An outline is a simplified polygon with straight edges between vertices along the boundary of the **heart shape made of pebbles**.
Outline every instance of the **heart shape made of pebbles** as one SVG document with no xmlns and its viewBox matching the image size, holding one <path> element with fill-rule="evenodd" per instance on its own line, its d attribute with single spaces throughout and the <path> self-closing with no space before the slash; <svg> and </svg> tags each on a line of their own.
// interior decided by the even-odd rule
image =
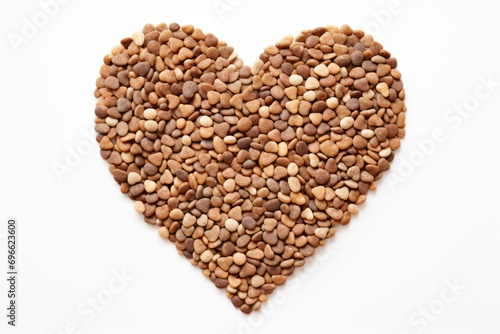
<svg viewBox="0 0 500 334">
<path fill-rule="evenodd" d="M 287 278 L 336 232 L 336 226 L 347 224 L 383 172 L 387 171 L 405 133 L 405 94 L 396 59 L 369 35 L 344 25 L 339 28 L 333 25 L 303 31 L 295 38 L 288 36 L 266 48 L 252 67 L 245 66 L 232 47 L 192 26 L 160 23 L 156 27 L 150 24 L 125 39 L 105 57 L 96 86 L 95 127 L 102 157 L 110 163 L 109 169 L 125 194 L 135 201 L 135 209 L 143 214 L 147 223 L 158 225 L 160 236 L 173 242 L 181 255 L 185 256 L 221 289 L 225 289 L 234 306 L 246 313 L 259 309 L 276 287 L 284 284 Z"/>
</svg>

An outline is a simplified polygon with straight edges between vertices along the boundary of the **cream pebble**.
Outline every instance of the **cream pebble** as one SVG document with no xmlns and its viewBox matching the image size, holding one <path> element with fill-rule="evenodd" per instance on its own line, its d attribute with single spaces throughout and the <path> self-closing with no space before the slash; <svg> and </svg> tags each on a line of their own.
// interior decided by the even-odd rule
<svg viewBox="0 0 500 334">
<path fill-rule="evenodd" d="M 200 118 L 200 125 L 204 127 L 211 127 L 213 124 L 213 120 L 208 116 L 205 115 Z"/>
<path fill-rule="evenodd" d="M 293 74 L 295 75 L 291 75 L 289 79 L 290 84 L 294 85 L 292 86 L 297 86 L 301 84 L 303 82 L 303 78 L 299 75 Z"/>
<path fill-rule="evenodd" d="M 350 128 L 354 123 L 354 119 L 353 118 L 349 116 L 350 117 L 345 117 L 340 121 L 340 125 L 342 129 L 346 130 Z"/>
<path fill-rule="evenodd" d="M 167 239 L 168 239 L 170 234 L 168 230 L 165 226 L 161 226 L 158 230 L 158 233 L 162 238 Z"/>
<path fill-rule="evenodd" d="M 151 193 L 156 190 L 156 182 L 150 180 L 146 180 L 145 182 L 144 180 L 144 189 L 147 191 L 145 192 Z"/>
<path fill-rule="evenodd" d="M 234 263 L 237 265 L 243 265 L 246 261 L 246 255 L 242 253 L 235 253 L 233 256 Z"/>
<path fill-rule="evenodd" d="M 318 65 L 314 68 L 314 72 L 319 76 L 323 77 L 327 77 L 330 73 L 326 65 L 322 64 L 319 65 Z"/>
<path fill-rule="evenodd" d="M 144 125 L 146 130 L 150 132 L 154 132 L 157 131 L 158 127 L 158 123 L 157 122 L 152 120 L 147 120 Z"/>
<path fill-rule="evenodd" d="M 135 172 L 130 172 L 127 177 L 127 182 L 131 185 L 133 185 L 139 183 L 142 179 L 141 175 Z"/>
<path fill-rule="evenodd" d="M 350 205 L 349 203 L 348 210 L 350 214 L 358 214 L 359 210 L 358 206 L 355 204 L 351 203 Z"/>
<path fill-rule="evenodd" d="M 145 35 L 141 32 L 134 32 L 131 37 L 134 43 L 138 46 L 142 46 L 144 43 L 145 39 Z"/>
<path fill-rule="evenodd" d="M 349 195 L 349 188 L 348 188 L 345 186 L 335 190 L 335 193 L 339 198 L 343 200 L 347 200 Z"/>
<path fill-rule="evenodd" d="M 305 92 L 303 96 L 305 100 L 311 102 L 315 100 L 316 98 L 316 93 L 313 91 L 308 91 L 306 92 Z"/>
<path fill-rule="evenodd" d="M 361 136 L 368 139 L 372 138 L 374 135 L 374 131 L 369 129 L 365 129 L 361 131 Z"/>
<path fill-rule="evenodd" d="M 230 218 L 226 220 L 225 225 L 226 229 L 230 232 L 234 232 L 238 230 L 239 224 L 235 219 Z"/>
<path fill-rule="evenodd" d="M 328 98 L 326 102 L 327 103 L 327 107 L 331 109 L 335 109 L 339 104 L 338 99 L 335 97 L 330 97 L 332 98 Z"/>
<path fill-rule="evenodd" d="M 392 152 L 391 148 L 389 147 L 388 147 L 384 149 L 379 152 L 379 156 L 383 158 L 385 158 L 389 156 Z"/>
<path fill-rule="evenodd" d="M 148 120 L 152 120 L 156 119 L 157 115 L 157 111 L 156 110 L 152 108 L 149 108 L 145 110 L 143 114 L 145 119 Z"/>
<path fill-rule="evenodd" d="M 287 168 L 287 172 L 289 176 L 296 176 L 298 172 L 298 166 L 294 163 L 290 163 Z"/>
<path fill-rule="evenodd" d="M 384 82 L 382 82 L 378 84 L 377 83 L 376 90 L 382 94 L 382 96 L 387 97 L 389 96 L 389 89 L 386 83 Z"/>
<path fill-rule="evenodd" d="M 327 228 L 318 228 L 315 230 L 315 234 L 318 238 L 322 239 L 325 239 L 328 233 L 329 229 Z"/>
<path fill-rule="evenodd" d="M 136 201 L 134 204 L 134 208 L 137 212 L 142 213 L 146 212 L 145 211 L 145 205 L 144 203 L 140 201 Z"/>
<path fill-rule="evenodd" d="M 213 257 L 213 253 L 209 250 L 205 250 L 200 256 L 200 260 L 203 262 L 207 263 L 211 261 Z"/>
<path fill-rule="evenodd" d="M 319 82 L 316 78 L 312 77 L 310 77 L 306 80 L 305 84 L 305 88 L 309 90 L 313 90 L 318 88 L 319 86 Z"/>
</svg>

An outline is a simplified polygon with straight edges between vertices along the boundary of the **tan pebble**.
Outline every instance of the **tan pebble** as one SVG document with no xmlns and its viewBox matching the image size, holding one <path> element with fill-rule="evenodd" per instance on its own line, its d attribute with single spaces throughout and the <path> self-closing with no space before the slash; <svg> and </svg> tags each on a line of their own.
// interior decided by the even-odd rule
<svg viewBox="0 0 500 334">
<path fill-rule="evenodd" d="M 199 129 L 201 137 L 207 139 L 212 137 L 214 133 L 214 128 L 210 127 L 203 127 Z"/>
<path fill-rule="evenodd" d="M 142 46 L 144 43 L 145 39 L 145 35 L 141 32 L 134 32 L 131 37 L 132 37 L 133 42 L 138 46 Z"/>
<path fill-rule="evenodd" d="M 339 104 L 338 99 L 336 97 L 332 97 L 328 99 L 327 98 L 326 104 L 327 102 L 327 107 L 331 109 L 336 109 Z"/>
<path fill-rule="evenodd" d="M 307 101 L 311 102 L 315 100 L 316 98 L 316 94 L 315 92 L 311 90 L 312 91 L 308 91 L 303 94 L 304 99 Z"/>
<path fill-rule="evenodd" d="M 152 154 L 148 156 L 148 160 L 153 164 L 158 167 L 163 163 L 163 155 L 161 152 L 157 152 L 157 153 Z"/>
<path fill-rule="evenodd" d="M 236 184 L 234 179 L 228 179 L 224 182 L 223 187 L 226 191 L 230 193 L 234 191 L 235 189 Z"/>
<path fill-rule="evenodd" d="M 380 83 L 378 83 L 376 87 L 376 90 L 382 94 L 382 96 L 387 97 L 389 96 L 389 89 L 386 83 L 384 82 Z"/>
<path fill-rule="evenodd" d="M 345 186 L 335 190 L 335 194 L 341 199 L 343 200 L 347 200 L 349 196 L 349 188 L 348 188 Z"/>
<path fill-rule="evenodd" d="M 352 203 L 350 205 L 349 203 L 348 209 L 349 213 L 353 214 L 357 214 L 359 211 L 359 209 L 357 205 Z"/>
<path fill-rule="evenodd" d="M 329 231 L 329 228 L 317 228 L 314 233 L 315 233 L 316 236 L 321 239 L 325 239 Z"/>
<path fill-rule="evenodd" d="M 200 260 L 203 262 L 207 263 L 211 261 L 213 257 L 214 254 L 209 250 L 205 250 L 200 256 Z"/>
<path fill-rule="evenodd" d="M 379 156 L 383 158 L 387 158 L 391 153 L 392 151 L 390 147 L 388 147 L 384 149 L 379 152 Z"/>
<path fill-rule="evenodd" d="M 236 253 L 233 255 L 233 259 L 235 264 L 240 266 L 244 264 L 246 261 L 246 255 L 242 253 Z"/>
<path fill-rule="evenodd" d="M 246 255 L 248 258 L 260 260 L 264 258 L 264 252 L 261 250 L 257 248 L 250 250 L 246 253 Z"/>
<path fill-rule="evenodd" d="M 234 232 L 238 230 L 239 224 L 235 219 L 230 218 L 226 220 L 225 225 L 226 229 L 230 232 Z"/>
<path fill-rule="evenodd" d="M 314 72 L 319 76 L 323 77 L 327 77 L 330 73 L 326 65 L 322 64 L 320 64 L 314 68 Z"/>
<path fill-rule="evenodd" d="M 339 65 L 336 64 L 332 62 L 332 64 L 331 62 L 328 66 L 329 73 L 334 75 L 340 72 L 341 69 L 340 69 Z"/>
<path fill-rule="evenodd" d="M 310 77 L 306 80 L 305 84 L 305 88 L 309 90 L 313 90 L 318 88 L 320 86 L 319 82 L 316 78 L 312 77 Z"/>
<path fill-rule="evenodd" d="M 134 204 L 134 208 L 137 212 L 142 213 L 146 212 L 145 211 L 145 205 L 144 203 L 140 201 L 136 201 Z"/>
<path fill-rule="evenodd" d="M 294 192 L 299 192 L 301 189 L 301 184 L 298 178 L 294 177 L 289 177 L 288 179 L 288 183 L 291 191 Z"/>
<path fill-rule="evenodd" d="M 222 270 L 227 271 L 232 264 L 233 262 L 233 258 L 231 257 L 221 257 L 217 259 L 217 263 Z M 215 257 L 212 259 L 215 260 Z"/>
<path fill-rule="evenodd" d="M 200 125 L 204 127 L 210 127 L 214 124 L 213 123 L 212 119 L 208 116 L 205 115 L 200 118 Z"/>
<path fill-rule="evenodd" d="M 170 212 L 169 217 L 175 220 L 179 220 L 179 221 L 183 219 L 184 215 L 184 213 L 179 209 L 174 209 Z"/>
<path fill-rule="evenodd" d="M 146 192 L 151 193 L 155 191 L 157 187 L 156 182 L 150 180 L 146 180 L 144 183 L 144 190 L 145 188 Z"/>
<path fill-rule="evenodd" d="M 116 126 L 118 123 L 119 122 L 118 119 L 110 117 L 107 117 L 106 120 L 106 124 L 107 124 L 112 127 Z"/>
<path fill-rule="evenodd" d="M 321 201 L 324 200 L 326 193 L 326 188 L 323 186 L 317 186 L 319 187 L 315 187 L 311 190 L 316 199 L 321 200 Z"/>
<path fill-rule="evenodd" d="M 144 118 L 148 120 L 155 120 L 157 116 L 157 112 L 156 110 L 152 108 L 147 108 L 143 113 Z"/>
<path fill-rule="evenodd" d="M 369 129 L 365 129 L 361 131 L 361 136 L 368 139 L 372 138 L 374 135 L 374 131 Z"/>
<path fill-rule="evenodd" d="M 157 122 L 152 120 L 147 120 L 144 125 L 147 131 L 152 132 L 156 132 L 158 128 L 158 124 Z"/>
<path fill-rule="evenodd" d="M 265 280 L 262 276 L 256 275 L 254 275 L 251 279 L 251 285 L 254 287 L 258 288 L 265 284 Z"/>
<path fill-rule="evenodd" d="M 294 163 L 290 163 L 287 168 L 287 172 L 289 176 L 296 176 L 298 172 L 298 166 Z"/>
<path fill-rule="evenodd" d="M 163 238 L 168 239 L 170 234 L 168 230 L 165 226 L 161 226 L 158 230 L 159 235 Z"/>
<path fill-rule="evenodd" d="M 340 125 L 342 129 L 346 130 L 350 128 L 354 123 L 355 122 L 353 118 L 349 116 L 350 117 L 345 117 L 340 121 Z"/>
<path fill-rule="evenodd" d="M 259 59 L 260 60 L 255 61 L 251 68 L 251 74 L 256 75 L 257 75 L 264 65 L 264 63 L 263 61 Z"/>
<path fill-rule="evenodd" d="M 289 79 L 290 84 L 294 85 L 292 86 L 297 86 L 301 84 L 303 82 L 303 78 L 299 75 L 293 74 L 295 75 L 291 75 Z"/>
<path fill-rule="evenodd" d="M 127 182 L 131 185 L 133 185 L 141 181 L 142 179 L 141 175 L 135 172 L 130 172 L 127 177 Z"/>
</svg>

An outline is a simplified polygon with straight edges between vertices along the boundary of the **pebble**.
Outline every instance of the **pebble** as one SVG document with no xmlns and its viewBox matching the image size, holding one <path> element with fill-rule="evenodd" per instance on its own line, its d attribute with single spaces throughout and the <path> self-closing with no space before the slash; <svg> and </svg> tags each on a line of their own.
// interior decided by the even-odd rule
<svg viewBox="0 0 500 334">
<path fill-rule="evenodd" d="M 301 84 L 302 84 L 303 80 L 302 76 L 294 74 L 295 75 L 291 75 L 289 79 L 290 84 L 294 85 L 292 86 L 297 86 Z"/>
<path fill-rule="evenodd" d="M 212 120 L 209 116 L 202 116 L 200 120 L 200 125 L 204 127 L 211 127 L 213 125 L 213 121 Z"/>
<path fill-rule="evenodd" d="M 226 220 L 225 225 L 226 229 L 230 232 L 234 232 L 238 230 L 239 224 L 235 219 L 230 218 Z"/>
<path fill-rule="evenodd" d="M 289 276 L 329 238 L 334 235 L 337 224 L 347 224 L 365 200 L 369 190 L 376 190 L 376 180 L 388 169 L 405 133 L 405 93 L 395 58 L 370 36 L 346 26 L 329 26 L 306 30 L 295 40 L 289 35 L 274 45 L 268 46 L 252 66 L 246 66 L 230 46 L 213 35 L 189 25 L 162 24 L 150 25 L 126 38 L 105 57 L 96 86 L 95 128 L 101 153 L 121 191 L 134 200 L 134 209 L 141 214 L 146 222 L 157 226 L 160 237 L 175 243 L 177 250 L 227 294 L 234 306 L 246 313 L 258 310 L 277 286 L 283 285 Z"/>
<path fill-rule="evenodd" d="M 346 117 L 341 120 L 340 123 L 341 128 L 345 130 L 349 129 L 350 127 L 354 125 L 354 120 L 353 118 L 349 116 L 350 117 Z"/>
<path fill-rule="evenodd" d="M 145 110 L 143 114 L 145 119 L 150 120 L 155 120 L 157 116 L 157 112 L 156 110 L 152 108 L 149 108 Z"/>
</svg>

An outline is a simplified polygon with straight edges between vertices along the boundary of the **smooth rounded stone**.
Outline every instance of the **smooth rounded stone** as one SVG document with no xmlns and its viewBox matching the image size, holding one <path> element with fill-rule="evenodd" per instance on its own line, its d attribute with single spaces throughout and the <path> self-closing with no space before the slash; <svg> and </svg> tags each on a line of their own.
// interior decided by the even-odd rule
<svg viewBox="0 0 500 334">
<path fill-rule="evenodd" d="M 323 77 L 327 77 L 330 73 L 326 65 L 322 64 L 320 64 L 314 68 L 314 71 L 318 76 Z"/>
<path fill-rule="evenodd" d="M 210 262 L 212 259 L 214 254 L 209 250 L 205 250 L 200 256 L 200 260 L 206 263 Z"/>
<path fill-rule="evenodd" d="M 251 230 L 255 229 L 256 225 L 256 222 L 254 218 L 250 216 L 244 216 L 241 222 L 243 226 L 244 227 L 249 230 Z"/>
<path fill-rule="evenodd" d="M 341 128 L 345 130 L 349 129 L 350 127 L 354 125 L 354 120 L 353 118 L 349 116 L 350 117 L 346 117 L 341 120 L 340 123 Z"/>
<path fill-rule="evenodd" d="M 139 76 L 145 77 L 149 72 L 151 68 L 150 64 L 148 62 L 142 61 L 144 62 L 140 62 L 133 66 L 133 71 Z"/>
<path fill-rule="evenodd" d="M 132 37 L 133 42 L 138 46 L 142 46 L 144 43 L 145 39 L 145 35 L 141 32 L 134 32 L 131 37 Z"/>
<path fill-rule="evenodd" d="M 117 107 L 118 111 L 122 113 L 126 112 L 131 109 L 132 105 L 131 101 L 125 98 L 119 98 L 117 101 Z"/>
<path fill-rule="evenodd" d="M 151 193 L 155 191 L 157 186 L 155 181 L 147 180 L 145 182 L 144 180 L 144 185 L 146 192 Z"/>
<path fill-rule="evenodd" d="M 238 130 L 244 132 L 249 131 L 253 124 L 250 118 L 242 118 L 238 120 L 237 126 Z"/>
<path fill-rule="evenodd" d="M 212 119 L 208 116 L 202 116 L 200 119 L 200 125 L 204 127 L 210 127 L 214 124 L 213 123 Z"/>
<path fill-rule="evenodd" d="M 112 90 L 116 90 L 120 87 L 120 83 L 118 79 L 119 78 L 117 78 L 113 76 L 110 76 L 105 79 L 105 83 L 104 83 L 106 87 Z"/>
<path fill-rule="evenodd" d="M 188 81 L 184 83 L 182 87 L 182 92 L 185 97 L 189 99 L 193 98 L 194 96 L 198 91 L 198 85 L 193 81 Z"/>
<path fill-rule="evenodd" d="M 257 275 L 256 275 L 251 278 L 251 283 L 253 287 L 258 288 L 264 285 L 265 284 L 265 280 L 264 277 Z"/>
<path fill-rule="evenodd" d="M 238 229 L 239 225 L 239 223 L 234 219 L 230 218 L 226 220 L 225 225 L 226 229 L 230 232 L 234 232 Z"/>
<path fill-rule="evenodd" d="M 305 83 L 305 88 L 309 90 L 313 90 L 319 88 L 320 84 L 318 80 L 317 79 L 313 77 L 308 77 Z"/>
<path fill-rule="evenodd" d="M 236 253 L 233 255 L 233 259 L 235 264 L 240 266 L 246 263 L 246 255 L 242 253 Z"/>
<path fill-rule="evenodd" d="M 327 228 L 317 228 L 314 232 L 314 233 L 317 237 L 321 239 L 325 239 L 326 238 L 329 231 L 329 229 Z"/>
<path fill-rule="evenodd" d="M 210 199 L 206 198 L 205 198 L 198 200 L 196 203 L 196 208 L 202 212 L 202 213 L 206 213 L 209 211 L 210 207 Z"/>
<path fill-rule="evenodd" d="M 135 172 L 130 172 L 127 177 L 127 182 L 131 185 L 137 184 L 138 183 L 142 181 L 142 179 L 141 175 Z"/>
<path fill-rule="evenodd" d="M 255 249 L 249 250 L 246 254 L 247 258 L 255 259 L 260 260 L 264 258 L 264 252 L 261 250 L 257 248 Z"/>
<path fill-rule="evenodd" d="M 327 183 L 330 179 L 330 173 L 329 173 L 324 169 L 317 169 L 315 173 L 315 180 L 318 184 L 323 185 Z"/>
<path fill-rule="evenodd" d="M 365 129 L 361 131 L 361 136 L 368 139 L 372 138 L 374 135 L 374 131 L 369 129 Z"/>
<path fill-rule="evenodd" d="M 162 238 L 167 239 L 168 239 L 170 234 L 168 230 L 165 226 L 161 226 L 158 230 L 158 233 Z"/>
<path fill-rule="evenodd" d="M 137 212 L 142 213 L 144 213 L 146 209 L 144 203 L 140 201 L 136 201 L 134 204 L 134 208 Z"/>
<path fill-rule="evenodd" d="M 302 76 L 294 74 L 295 75 L 291 75 L 289 79 L 290 84 L 294 85 L 292 86 L 297 86 L 301 84 L 302 84 L 303 80 L 304 80 Z"/>
<path fill-rule="evenodd" d="M 335 190 L 335 194 L 341 199 L 343 200 L 347 200 L 349 195 L 349 189 L 345 186 Z"/>
<path fill-rule="evenodd" d="M 143 114 L 145 119 L 148 120 L 155 120 L 157 116 L 157 112 L 156 110 L 152 108 L 149 108 L 145 110 Z"/>
<path fill-rule="evenodd" d="M 182 220 L 184 216 L 184 213 L 179 209 L 172 209 L 174 210 L 170 211 L 169 217 L 173 219 L 174 220 Z"/>
</svg>

